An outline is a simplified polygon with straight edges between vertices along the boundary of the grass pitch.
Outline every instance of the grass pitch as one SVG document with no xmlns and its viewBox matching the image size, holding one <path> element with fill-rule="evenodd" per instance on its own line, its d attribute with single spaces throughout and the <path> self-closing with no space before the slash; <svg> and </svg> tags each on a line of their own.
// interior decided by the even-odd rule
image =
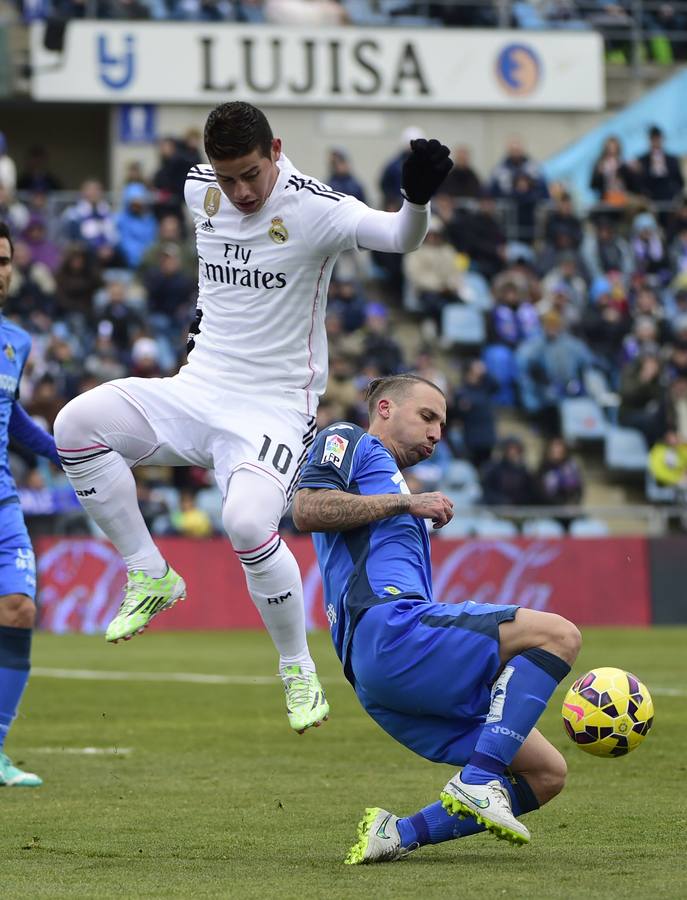
<svg viewBox="0 0 687 900">
<path fill-rule="evenodd" d="M 518 850 L 485 835 L 422 849 L 404 862 L 366 867 L 341 865 L 364 807 L 378 805 L 405 815 L 435 800 L 452 770 L 423 761 L 384 735 L 359 707 L 342 674 L 326 634 L 313 635 L 310 642 L 330 698 L 333 715 L 325 727 L 298 737 L 287 726 L 273 651 L 267 635 L 259 633 L 152 633 L 115 648 L 99 637 L 36 635 L 33 658 L 35 671 L 6 748 L 15 761 L 44 776 L 43 788 L 0 791 L 0 896 L 7 898 L 318 898 L 481 898 L 687 898 L 687 803 L 685 792 L 685 725 L 687 721 L 687 628 L 648 630 L 588 630 L 575 674 L 598 665 L 614 665 L 634 671 L 653 692 L 657 719 L 645 743 L 629 756 L 611 760 L 594 759 L 572 746 L 563 732 L 559 712 L 567 678 L 539 725 L 565 754 L 571 770 L 566 791 L 546 808 L 527 817 L 533 843 Z M 224 677 L 196 682 L 162 680 L 164 672 Z M 126 680 L 97 679 L 94 671 L 149 674 Z"/>
</svg>

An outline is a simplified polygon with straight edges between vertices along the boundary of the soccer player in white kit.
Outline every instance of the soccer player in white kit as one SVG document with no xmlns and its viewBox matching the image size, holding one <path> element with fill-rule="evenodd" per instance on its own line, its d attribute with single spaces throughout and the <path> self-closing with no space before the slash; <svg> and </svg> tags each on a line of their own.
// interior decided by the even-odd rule
<svg viewBox="0 0 687 900">
<path fill-rule="evenodd" d="M 186 596 L 185 582 L 162 558 L 139 511 L 131 468 L 138 465 L 195 465 L 212 469 L 223 498 L 222 522 L 245 573 L 248 590 L 278 651 L 290 726 L 300 733 L 327 718 L 329 708 L 308 649 L 300 574 L 295 558 L 278 533 L 278 525 L 294 493 L 300 468 L 315 437 L 317 403 L 327 381 L 327 349 L 324 323 L 328 285 L 338 254 L 355 247 L 395 253 L 417 249 L 427 232 L 430 198 L 451 168 L 448 149 L 436 140 L 414 142 L 404 172 L 405 203 L 397 214 L 377 211 L 297 171 L 286 157 L 263 112 L 247 103 L 232 102 L 220 105 L 208 116 L 204 136 L 209 165 L 195 165 L 188 173 L 184 196 L 195 222 L 199 270 L 199 300 L 188 346 L 188 361 L 173 378 L 122 378 L 99 386 L 72 400 L 59 414 L 53 426 L 61 462 L 81 502 L 124 558 L 129 573 L 124 599 L 106 634 L 107 641 L 127 640 L 144 629 L 155 615 Z"/>
</svg>

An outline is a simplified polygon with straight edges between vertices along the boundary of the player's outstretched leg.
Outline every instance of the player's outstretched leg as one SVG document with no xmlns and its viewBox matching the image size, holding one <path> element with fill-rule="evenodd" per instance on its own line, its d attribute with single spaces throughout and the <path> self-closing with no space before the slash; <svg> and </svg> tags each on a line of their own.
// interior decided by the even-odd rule
<svg viewBox="0 0 687 900">
<path fill-rule="evenodd" d="M 366 808 L 364 814 L 357 827 L 357 841 L 349 850 L 343 862 L 348 865 L 364 864 L 395 861 L 403 858 L 418 847 L 419 843 L 414 843 L 404 846 L 398 828 L 399 817 L 381 808 Z"/>
<path fill-rule="evenodd" d="M 117 389 L 106 384 L 75 398 L 57 416 L 54 428 L 57 445 L 64 469 L 83 506 L 119 551 L 127 565 L 128 577 L 124 599 L 116 615 L 107 628 L 106 640 L 115 643 L 122 639 L 127 640 L 146 629 L 153 617 L 185 597 L 186 589 L 183 580 L 166 562 L 155 545 L 139 509 L 135 483 L 130 467 L 138 460 L 154 452 L 158 444 L 155 433 L 142 412 Z"/>
<path fill-rule="evenodd" d="M 519 608 L 514 620 L 500 624 L 501 659 L 507 662 L 492 688 L 490 710 L 467 765 L 448 782 L 441 794 L 442 803 L 450 813 L 470 815 L 498 837 L 516 843 L 529 842 L 529 832 L 513 813 L 509 795 L 502 782 L 503 773 L 523 746 L 558 684 L 569 672 L 579 650 L 581 639 L 576 626 L 559 616 Z"/>
<path fill-rule="evenodd" d="M 31 597 L 23 594 L 3 594 L 0 598 L 0 787 L 39 787 L 43 780 L 33 773 L 24 771 L 13 765 L 3 748 L 6 736 L 17 714 L 20 702 L 30 674 L 30 655 L 32 631 L 35 619 L 35 606 Z M 15 567 L 13 559 L 11 567 L 15 570 L 10 577 L 28 580 L 30 573 L 28 566 L 21 570 Z M 16 585 L 27 591 L 33 591 L 32 584 Z M 33 561 L 33 552 L 27 549 Z"/>
<path fill-rule="evenodd" d="M 247 470 L 239 470 L 232 475 L 222 516 L 223 523 L 243 567 L 249 592 L 280 655 L 280 675 L 284 685 L 288 720 L 292 729 L 301 734 L 309 728 L 318 726 L 329 717 L 329 704 L 316 672 L 307 644 L 302 584 L 298 565 L 293 555 L 278 533 L 278 527 L 284 508 L 285 499 L 281 488 L 262 476 Z"/>
</svg>

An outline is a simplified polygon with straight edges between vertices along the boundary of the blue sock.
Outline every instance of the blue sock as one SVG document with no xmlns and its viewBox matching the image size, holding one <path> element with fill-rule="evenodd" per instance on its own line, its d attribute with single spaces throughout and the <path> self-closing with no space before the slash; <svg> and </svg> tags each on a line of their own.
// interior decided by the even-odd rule
<svg viewBox="0 0 687 900">
<path fill-rule="evenodd" d="M 475 819 L 470 816 L 463 819 L 448 814 L 439 800 L 433 804 L 424 808 L 414 815 L 400 819 L 397 824 L 403 847 L 409 847 L 416 843 L 420 846 L 439 843 L 480 833 L 485 830 L 483 825 L 478 824 Z M 509 791 L 513 813 L 516 817 L 539 807 L 538 801 L 526 780 L 521 776 L 515 776 L 511 779 L 503 777 L 499 779 L 503 782 Z"/>
<path fill-rule="evenodd" d="M 570 666 L 561 658 L 545 650 L 534 648 L 523 652 L 510 660 L 493 686 L 490 710 L 467 766 L 462 770 L 461 779 L 467 783 L 484 784 L 502 774 L 509 765 L 543 712 L 558 683 L 570 672 Z"/>
<path fill-rule="evenodd" d="M 6 735 L 16 715 L 21 697 L 29 677 L 30 663 L 31 629 L 0 626 L 0 751 L 2 749 Z"/>
</svg>

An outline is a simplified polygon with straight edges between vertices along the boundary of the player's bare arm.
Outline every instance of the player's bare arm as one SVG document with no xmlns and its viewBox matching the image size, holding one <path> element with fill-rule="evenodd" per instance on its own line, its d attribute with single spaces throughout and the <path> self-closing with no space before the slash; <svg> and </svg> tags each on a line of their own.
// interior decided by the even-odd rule
<svg viewBox="0 0 687 900">
<path fill-rule="evenodd" d="M 404 513 L 424 518 L 431 518 L 436 529 L 445 525 L 453 517 L 453 503 L 439 491 L 414 495 L 404 494 L 385 494 L 365 496 L 327 489 L 303 488 L 296 493 L 293 506 L 293 520 L 299 530 L 305 532 L 333 532 L 350 530 L 386 518 Z"/>
</svg>

